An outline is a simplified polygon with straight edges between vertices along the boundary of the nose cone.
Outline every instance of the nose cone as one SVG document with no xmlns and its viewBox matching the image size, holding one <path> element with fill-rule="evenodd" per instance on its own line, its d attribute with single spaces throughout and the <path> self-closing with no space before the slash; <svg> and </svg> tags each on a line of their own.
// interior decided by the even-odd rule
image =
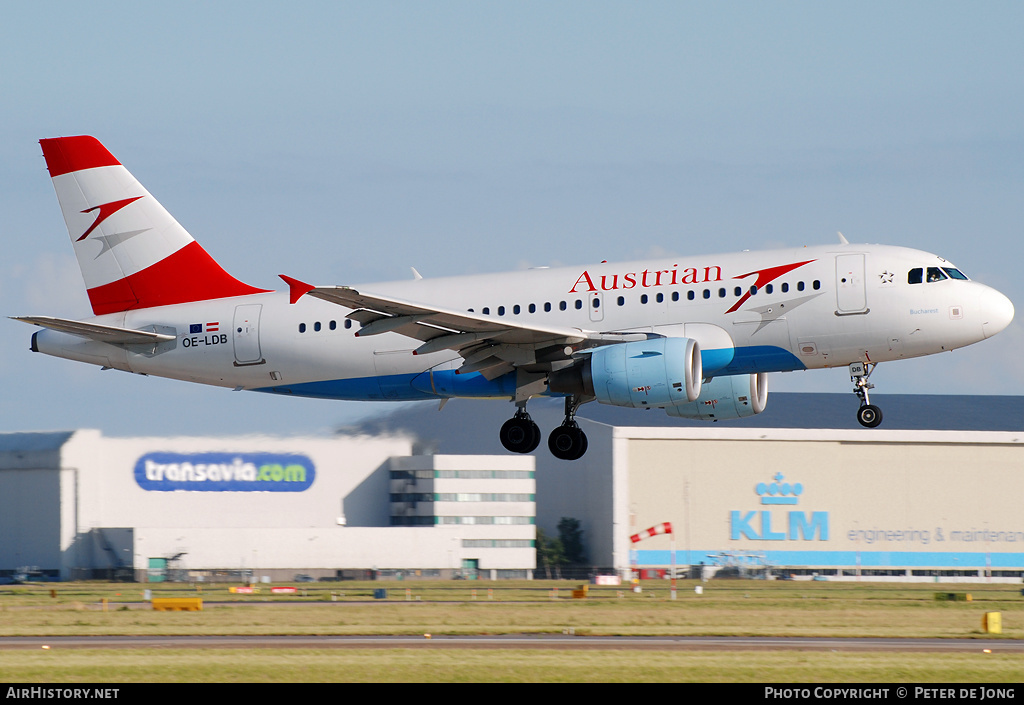
<svg viewBox="0 0 1024 705">
<path fill-rule="evenodd" d="M 990 289 L 987 293 L 984 304 L 985 316 L 982 327 L 985 338 L 989 338 L 1003 330 L 1010 324 L 1014 315 L 1014 307 L 1009 298 L 994 289 Z"/>
</svg>

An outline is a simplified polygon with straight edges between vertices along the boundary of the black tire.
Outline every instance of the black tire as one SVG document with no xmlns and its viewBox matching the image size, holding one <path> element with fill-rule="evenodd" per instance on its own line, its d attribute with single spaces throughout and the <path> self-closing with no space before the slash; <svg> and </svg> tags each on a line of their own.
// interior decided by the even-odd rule
<svg viewBox="0 0 1024 705">
<path fill-rule="evenodd" d="M 539 445 L 542 438 L 542 433 L 536 423 L 531 420 L 530 422 L 532 426 L 533 434 L 533 441 L 527 449 L 521 452 L 528 453 L 533 452 Z"/>
<path fill-rule="evenodd" d="M 541 434 L 535 422 L 527 418 L 513 417 L 504 423 L 499 432 L 499 439 L 506 450 L 517 453 L 528 453 L 535 449 L 539 443 Z"/>
<path fill-rule="evenodd" d="M 879 407 L 869 404 L 859 407 L 857 414 L 857 420 L 863 426 L 867 428 L 874 428 L 880 425 L 882 421 L 882 413 Z"/>
<path fill-rule="evenodd" d="M 569 426 L 563 425 L 554 429 L 549 436 L 548 442 L 549 450 L 556 458 L 564 460 L 577 460 L 587 451 L 588 443 L 586 436 L 578 426 Z"/>
</svg>

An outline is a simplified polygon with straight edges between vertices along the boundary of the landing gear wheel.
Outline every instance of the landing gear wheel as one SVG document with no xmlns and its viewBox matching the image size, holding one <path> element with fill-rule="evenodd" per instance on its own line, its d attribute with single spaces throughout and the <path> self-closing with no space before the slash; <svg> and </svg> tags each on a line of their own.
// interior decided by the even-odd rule
<svg viewBox="0 0 1024 705">
<path fill-rule="evenodd" d="M 882 413 L 879 407 L 867 403 L 859 408 L 857 414 L 857 420 L 863 426 L 869 428 L 874 428 L 880 425 L 882 418 Z"/>
<path fill-rule="evenodd" d="M 857 362 L 849 366 L 851 380 L 854 384 L 854 392 L 860 400 L 860 406 L 857 412 L 857 421 L 866 428 L 874 428 L 880 425 L 883 416 L 880 408 L 870 403 L 868 391 L 875 386 L 867 381 L 877 364 L 869 362 Z"/>
<path fill-rule="evenodd" d="M 536 449 L 540 443 L 541 433 L 539 428 L 527 414 L 517 415 L 505 422 L 501 428 L 499 435 L 500 440 L 504 448 L 511 452 L 520 453 L 529 453 Z"/>
<path fill-rule="evenodd" d="M 564 460 L 576 460 L 584 455 L 588 447 L 587 435 L 574 423 L 570 425 L 562 425 L 554 429 L 549 436 L 548 443 L 549 449 L 555 457 Z"/>
<path fill-rule="evenodd" d="M 529 447 L 523 452 L 528 453 L 532 452 L 538 448 L 542 438 L 542 434 L 537 424 L 531 420 L 530 423 L 532 427 L 533 440 Z"/>
</svg>

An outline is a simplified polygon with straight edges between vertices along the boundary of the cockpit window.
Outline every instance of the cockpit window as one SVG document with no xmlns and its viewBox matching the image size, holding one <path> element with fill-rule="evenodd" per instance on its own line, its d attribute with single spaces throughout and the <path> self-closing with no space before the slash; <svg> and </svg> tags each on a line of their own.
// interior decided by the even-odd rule
<svg viewBox="0 0 1024 705">
<path fill-rule="evenodd" d="M 915 268 L 908 271 L 908 284 L 919 284 L 924 281 L 931 282 L 935 282 L 948 279 L 963 280 L 969 280 L 966 276 L 956 268 L 950 267 L 928 267 L 927 269 L 923 268 Z"/>
</svg>

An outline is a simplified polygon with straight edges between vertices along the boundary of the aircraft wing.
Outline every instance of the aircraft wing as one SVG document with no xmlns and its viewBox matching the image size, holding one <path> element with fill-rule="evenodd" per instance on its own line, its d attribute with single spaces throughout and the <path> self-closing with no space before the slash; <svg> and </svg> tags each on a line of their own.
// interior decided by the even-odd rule
<svg viewBox="0 0 1024 705">
<path fill-rule="evenodd" d="M 175 340 L 175 336 L 156 332 L 102 325 L 66 319 L 43 316 L 19 316 L 10 318 L 17 320 L 58 331 L 114 345 L 152 345 Z"/>
<path fill-rule="evenodd" d="M 460 372 L 482 371 L 486 376 L 500 374 L 517 366 L 537 363 L 536 351 L 558 346 L 571 348 L 549 355 L 546 359 L 568 358 L 575 351 L 600 345 L 646 339 L 646 333 L 603 333 L 575 328 L 553 327 L 522 323 L 465 311 L 455 310 L 363 292 L 344 286 L 313 286 L 280 274 L 290 287 L 292 304 L 304 294 L 353 309 L 347 317 L 363 324 L 356 335 L 362 337 L 392 331 L 424 342 L 413 353 L 426 354 L 446 349 L 457 351 L 466 360 Z"/>
</svg>

